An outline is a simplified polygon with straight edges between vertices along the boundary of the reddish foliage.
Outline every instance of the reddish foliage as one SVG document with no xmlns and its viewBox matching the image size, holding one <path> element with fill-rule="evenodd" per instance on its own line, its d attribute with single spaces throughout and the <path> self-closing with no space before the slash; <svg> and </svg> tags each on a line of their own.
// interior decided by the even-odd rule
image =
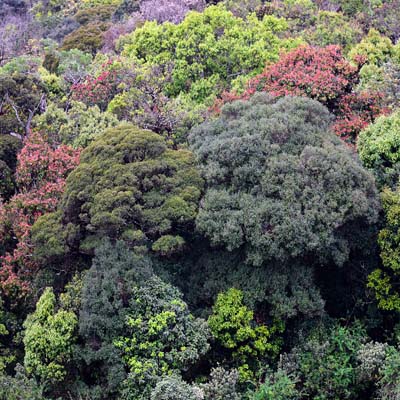
<svg viewBox="0 0 400 400">
<path fill-rule="evenodd" d="M 89 106 L 98 105 L 100 109 L 104 111 L 107 107 L 109 103 L 118 91 L 118 86 L 121 82 L 121 76 L 115 68 L 112 68 L 113 60 L 110 59 L 102 65 L 100 73 L 96 76 L 87 76 L 83 83 L 76 83 L 71 87 L 72 93 L 72 98 L 82 102 Z"/>
<path fill-rule="evenodd" d="M 275 96 L 293 95 L 298 96 L 307 96 L 324 104 L 336 117 L 333 129 L 341 138 L 353 144 L 360 130 L 375 119 L 382 111 L 380 105 L 380 93 L 355 93 L 354 89 L 359 79 L 359 70 L 364 60 L 360 58 L 356 67 L 351 64 L 343 57 L 340 46 L 331 45 L 323 48 L 303 46 L 283 55 L 277 63 L 266 67 L 263 73 L 250 80 L 247 88 L 243 94 L 227 93 L 223 94 L 222 100 L 215 104 L 215 109 L 218 111 L 222 104 L 238 99 L 247 99 L 257 91 L 266 91 Z"/>
<path fill-rule="evenodd" d="M 0 241 L 7 241 L 14 240 L 15 247 L 0 258 L 0 289 L 3 294 L 13 298 L 23 296 L 30 290 L 27 280 L 39 267 L 32 258 L 32 246 L 30 242 L 30 231 L 33 224 L 44 213 L 54 211 L 63 192 L 66 178 L 79 162 L 80 151 L 64 145 L 54 150 L 38 133 L 32 133 L 26 140 L 23 148 L 18 156 L 18 162 L 16 176 L 18 191 L 6 204 L 0 203 Z"/>
</svg>

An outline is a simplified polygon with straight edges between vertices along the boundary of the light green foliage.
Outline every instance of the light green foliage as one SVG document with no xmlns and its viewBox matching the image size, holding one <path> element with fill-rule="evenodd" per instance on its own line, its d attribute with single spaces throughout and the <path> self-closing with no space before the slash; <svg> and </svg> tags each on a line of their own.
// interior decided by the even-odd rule
<svg viewBox="0 0 400 400">
<path fill-rule="evenodd" d="M 56 71 L 58 75 L 62 76 L 70 84 L 78 82 L 80 79 L 84 78 L 87 73 L 89 68 L 92 61 L 92 55 L 84 52 L 78 49 L 73 49 L 66 51 L 61 51 L 56 54 L 59 60 Z"/>
<path fill-rule="evenodd" d="M 206 189 L 196 222 L 198 229 L 216 245 L 224 245 L 228 250 L 241 249 L 246 253 L 248 262 L 257 266 L 272 260 L 288 261 L 308 255 L 307 264 L 312 258 L 321 262 L 333 261 L 338 266 L 347 262 L 352 249 L 361 254 L 369 249 L 363 247 L 364 239 L 371 236 L 368 232 L 378 219 L 379 201 L 373 178 L 355 159 L 342 142 L 329 131 L 329 116 L 327 110 L 317 102 L 304 98 L 287 97 L 278 100 L 263 94 L 256 94 L 248 102 L 238 101 L 225 106 L 219 118 L 205 123 L 192 130 L 189 139 L 206 182 Z M 356 239 L 361 232 L 365 232 L 362 240 Z"/>
<path fill-rule="evenodd" d="M 279 352 L 279 340 L 273 338 L 273 335 L 283 331 L 283 324 L 278 322 L 268 328 L 266 325 L 259 325 L 255 323 L 253 311 L 247 308 L 243 303 L 243 294 L 239 289 L 231 288 L 227 292 L 219 294 L 208 322 L 213 336 L 223 348 L 229 349 L 233 359 L 237 365 L 241 379 L 245 380 L 252 377 L 251 367 L 255 360 L 259 361 L 267 356 L 276 356 Z"/>
<path fill-rule="evenodd" d="M 314 26 L 306 30 L 301 36 L 311 45 L 324 46 L 334 44 L 342 46 L 345 51 L 353 47 L 359 40 L 362 36 L 362 29 L 354 23 L 349 22 L 348 18 L 341 13 L 330 11 L 319 11 Z"/>
<path fill-rule="evenodd" d="M 56 311 L 56 298 L 51 288 L 46 288 L 43 294 L 37 303 L 35 312 L 29 315 L 24 323 L 25 331 L 24 339 L 25 353 L 24 363 L 27 373 L 34 376 L 40 381 L 47 384 L 54 384 L 58 382 L 62 382 L 67 373 L 67 365 L 71 361 L 72 353 L 72 348 L 75 338 L 74 334 L 77 323 L 77 316 L 72 312 L 61 310 Z"/>
<path fill-rule="evenodd" d="M 316 22 L 318 13 L 317 14 L 318 6 L 311 0 L 281 0 L 270 4 L 273 14 L 285 18 L 289 26 L 289 30 L 293 36 L 298 35 L 303 31 L 314 26 Z M 304 39 L 307 39 L 306 35 Z"/>
<path fill-rule="evenodd" d="M 122 0 L 83 0 L 82 2 L 82 6 L 85 8 L 89 8 L 101 6 L 118 6 L 121 4 Z"/>
<path fill-rule="evenodd" d="M 83 273 L 77 273 L 73 276 L 71 280 L 65 287 L 64 292 L 60 296 L 60 302 L 62 309 L 73 312 L 78 315 L 81 307 L 82 293 L 86 271 L 81 272 Z"/>
<path fill-rule="evenodd" d="M 0 68 L 0 74 L 10 74 L 8 75 L 17 74 L 26 74 L 33 73 L 37 72 L 37 70 L 42 60 L 38 57 L 24 56 L 13 58 L 13 59 L 1 67 Z"/>
<path fill-rule="evenodd" d="M 371 170 L 374 174 L 379 187 L 388 186 L 392 188 L 397 185 L 400 175 L 400 111 L 397 111 L 388 116 L 381 116 L 376 121 L 361 132 L 358 138 L 357 146 L 358 154 L 365 167 Z"/>
<path fill-rule="evenodd" d="M 123 125 L 108 130 L 83 151 L 80 165 L 69 175 L 61 206 L 64 226 L 70 224 L 81 229 L 75 240 L 81 241 L 81 251 L 91 251 L 102 237 L 122 238 L 133 246 L 149 246 L 164 236 L 167 236 L 153 248 L 165 254 L 184 244 L 180 238 L 187 227 L 192 226 L 197 213 L 197 206 L 202 186 L 202 181 L 195 167 L 193 156 L 188 150 L 169 150 L 163 138 L 153 132 L 142 130 L 130 125 Z"/>
<path fill-rule="evenodd" d="M 265 16 L 260 22 L 253 13 L 245 20 L 235 16 L 221 6 L 209 6 L 203 13 L 193 12 L 189 13 L 183 22 L 177 25 L 166 23 L 159 25 L 155 22 L 146 22 L 143 27 L 137 29 L 132 33 L 121 39 L 120 46 L 124 48 L 123 54 L 140 63 L 155 65 L 162 65 L 174 62 L 172 82 L 164 87 L 168 95 L 176 96 L 182 92 L 189 92 L 191 98 L 200 102 L 224 89 L 229 88 L 230 83 L 238 74 L 251 76 L 262 71 L 266 62 L 277 61 L 280 50 L 293 47 L 300 42 L 292 39 L 285 40 L 281 39 L 276 35 L 288 28 L 285 21 L 272 16 Z"/>
<path fill-rule="evenodd" d="M 398 187 L 395 191 L 385 189 L 382 195 L 382 201 L 386 219 L 385 227 L 380 231 L 378 240 L 381 250 L 381 256 L 384 269 L 377 269 L 370 274 L 368 281 L 368 287 L 372 288 L 378 301 L 378 306 L 385 310 L 400 310 L 400 295 L 396 288 L 400 273 L 400 248 L 399 244 L 400 240 L 400 191 Z"/>
<path fill-rule="evenodd" d="M 161 377 L 185 371 L 203 355 L 207 352 L 209 346 L 207 341 L 209 334 L 207 325 L 204 320 L 194 318 L 189 312 L 188 308 L 179 291 L 170 285 L 165 283 L 157 277 L 152 277 L 141 286 L 134 288 L 130 302 L 130 310 L 126 320 L 125 334 L 114 342 L 116 347 L 122 350 L 124 359 L 130 371 L 126 383 L 126 389 L 130 394 L 132 399 L 145 399 L 151 389 Z"/>
<path fill-rule="evenodd" d="M 386 62 L 390 60 L 394 53 L 394 46 L 389 38 L 382 35 L 375 29 L 371 29 L 366 37 L 365 37 L 355 46 L 351 50 L 348 55 L 350 59 L 354 59 L 357 55 L 365 57 L 367 63 L 379 66 Z"/>
<path fill-rule="evenodd" d="M 59 108 L 53 102 L 49 105 L 44 113 L 36 117 L 35 122 L 36 128 L 48 136 L 50 141 L 57 143 L 69 144 L 76 148 L 79 147 L 87 147 L 94 139 L 102 134 L 107 129 L 118 125 L 118 121 L 110 112 L 101 112 L 98 106 L 89 107 L 82 103 L 76 101 L 72 101 L 67 113 Z"/>
</svg>

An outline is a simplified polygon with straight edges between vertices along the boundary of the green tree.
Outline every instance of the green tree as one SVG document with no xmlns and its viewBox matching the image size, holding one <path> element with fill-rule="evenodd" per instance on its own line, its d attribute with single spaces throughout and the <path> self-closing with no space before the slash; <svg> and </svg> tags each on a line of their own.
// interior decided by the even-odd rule
<svg viewBox="0 0 400 400">
<path fill-rule="evenodd" d="M 148 259 L 135 254 L 126 247 L 123 242 L 118 242 L 113 245 L 108 241 L 98 247 L 91 267 L 86 273 L 83 279 L 80 300 L 81 304 L 79 314 L 79 334 L 84 344 L 79 350 L 77 357 L 81 366 L 81 371 L 87 371 L 87 377 L 84 381 L 87 387 L 82 391 L 96 399 L 109 399 L 114 397 L 118 392 L 121 383 L 126 377 L 126 372 L 123 363 L 121 351 L 114 346 L 113 342 L 126 332 L 125 319 L 128 312 L 129 300 L 132 295 L 132 290 L 138 283 L 148 278 L 152 272 L 151 265 Z"/>
<path fill-rule="evenodd" d="M 153 132 L 142 130 L 130 125 L 122 125 L 108 130 L 82 152 L 80 165 L 68 177 L 65 191 L 60 209 L 62 213 L 62 223 L 75 235 L 70 235 L 69 242 L 70 246 L 80 246 L 81 252 L 91 252 L 101 238 L 122 239 L 132 246 L 143 249 L 144 245 L 166 254 L 181 249 L 188 231 L 194 224 L 202 185 L 202 181 L 196 169 L 193 155 L 187 150 L 169 150 L 163 138 Z"/>
<path fill-rule="evenodd" d="M 340 45 L 346 51 L 350 50 L 356 43 L 358 43 L 362 36 L 362 29 L 358 24 L 351 20 L 341 13 L 337 12 L 320 10 L 316 15 L 316 19 L 314 25 L 303 32 L 302 35 L 309 44 L 323 47 L 323 46 L 335 44 L 336 45 Z"/>
<path fill-rule="evenodd" d="M 342 265 L 348 261 L 351 253 L 362 254 L 369 251 L 358 238 L 372 236 L 380 209 L 379 200 L 372 176 L 363 169 L 343 143 L 329 131 L 329 116 L 327 110 L 317 102 L 303 98 L 288 97 L 277 100 L 264 94 L 254 95 L 249 101 L 238 101 L 224 107 L 219 118 L 205 123 L 193 129 L 189 137 L 192 149 L 197 156 L 202 173 L 206 181 L 206 189 L 196 221 L 198 230 L 210 239 L 213 245 L 224 245 L 228 250 L 241 249 L 246 252 L 248 262 L 258 267 L 267 261 L 278 260 L 282 263 L 294 259 L 306 259 L 309 265 L 313 260 L 322 263 L 332 262 L 337 265 Z"/>
<path fill-rule="evenodd" d="M 82 26 L 72 32 L 65 37 L 62 44 L 62 50 L 69 51 L 67 50 L 77 49 L 90 54 L 94 56 L 101 47 L 103 43 L 103 38 L 104 32 L 109 28 L 109 24 L 101 22 L 94 22 Z"/>
<path fill-rule="evenodd" d="M 124 360 L 130 371 L 125 384 L 125 399 L 146 399 L 152 389 L 160 378 L 176 373 L 187 371 L 190 366 L 198 361 L 209 349 L 208 339 L 209 333 L 206 322 L 191 315 L 186 304 L 182 299 L 182 295 L 177 289 L 155 276 L 150 278 L 139 287 L 134 288 L 130 302 L 130 309 L 126 319 L 124 334 L 113 343 L 122 351 Z"/>
<path fill-rule="evenodd" d="M 80 147 L 87 147 L 96 137 L 101 135 L 107 129 L 118 125 L 118 121 L 110 112 L 101 112 L 98 106 L 89 107 L 82 103 L 72 100 L 67 112 L 59 108 L 53 103 L 49 104 L 44 113 L 34 119 L 35 127 L 48 137 L 50 142 L 61 143 L 71 145 L 75 148 Z"/>
<path fill-rule="evenodd" d="M 278 371 L 273 378 L 276 384 L 268 388 L 269 384 L 265 385 L 263 389 L 272 390 L 277 397 L 258 397 L 262 399 L 276 398 L 277 399 L 296 398 L 296 388 L 300 394 L 300 398 L 311 398 L 316 400 L 357 399 L 362 395 L 364 388 L 368 385 L 368 381 L 361 379 L 359 366 L 358 353 L 367 338 L 365 330 L 358 322 L 352 326 L 342 327 L 337 324 L 326 327 L 321 326 L 314 329 L 302 343 L 292 349 L 290 353 L 282 355 L 278 367 Z"/>
<path fill-rule="evenodd" d="M 35 379 L 27 377 L 23 367 L 18 364 L 16 368 L 15 367 L 16 372 L 15 376 L 6 375 L 0 372 L 0 398 L 6 400 L 20 400 L 24 399 L 35 400 L 45 400 L 43 385 L 38 385 Z"/>
<path fill-rule="evenodd" d="M 22 145 L 21 141 L 16 138 L 9 135 L 0 135 L 0 197 L 5 201 L 9 200 L 14 193 L 15 187 L 15 179 L 14 175 L 16 170 L 17 160 L 17 152 L 21 149 Z"/>
<path fill-rule="evenodd" d="M 191 387 L 190 385 L 185 382 L 178 376 L 169 376 L 158 382 L 154 389 L 152 391 L 150 397 L 151 400 L 196 400 L 200 398 L 196 394 L 196 388 Z M 202 394 L 201 393 L 198 388 L 198 393 Z"/>
<path fill-rule="evenodd" d="M 359 156 L 365 167 L 372 171 L 376 178 L 377 183 L 380 188 L 386 186 L 393 188 L 398 184 L 400 173 L 400 111 L 397 111 L 388 116 L 381 116 L 373 124 L 369 126 L 360 133 L 357 144 L 357 148 Z"/>
<path fill-rule="evenodd" d="M 180 24 L 165 23 L 159 25 L 155 22 L 146 22 L 143 27 L 137 29 L 121 39 L 120 46 L 124 49 L 123 54 L 140 63 L 152 65 L 163 65 L 173 62 L 172 82 L 165 87 L 166 95 L 177 96 L 180 92 L 189 93 L 191 98 L 199 102 L 229 87 L 233 79 L 239 75 L 252 76 L 257 73 L 261 72 L 266 62 L 277 61 L 281 49 L 287 49 L 296 46 L 301 41 L 290 39 L 280 39 L 278 34 L 287 29 L 287 23 L 282 19 L 271 16 L 266 16 L 260 21 L 253 13 L 245 19 L 236 17 L 222 6 L 218 5 L 206 8 L 203 13 L 195 12 L 190 12 Z"/>
<path fill-rule="evenodd" d="M 223 348 L 228 350 L 228 360 L 223 360 L 230 362 L 229 358 L 231 357 L 238 368 L 240 377 L 242 381 L 253 378 L 254 366 L 259 367 L 258 362 L 269 356 L 271 357 L 275 356 L 279 353 L 280 341 L 273 337 L 274 334 L 283 332 L 284 327 L 282 323 L 276 322 L 271 326 L 256 324 L 254 320 L 254 313 L 243 304 L 243 294 L 239 289 L 232 288 L 224 293 L 220 293 L 213 308 L 213 312 L 208 321 L 212 335 Z"/>
<path fill-rule="evenodd" d="M 0 73 L 0 102 L 1 106 L 0 125 L 0 134 L 7 134 L 14 133 L 24 135 L 28 135 L 30 132 L 32 120 L 34 116 L 42 111 L 45 103 L 46 93 L 46 89 L 38 76 L 33 74 L 23 73 L 18 73 L 10 74 Z"/>
<path fill-rule="evenodd" d="M 44 292 L 38 301 L 35 311 L 28 316 L 24 324 L 25 332 L 23 341 L 25 348 L 25 355 L 24 362 L 25 368 L 28 374 L 36 377 L 39 381 L 47 385 L 58 385 L 66 378 L 68 371 L 68 365 L 72 358 L 72 354 L 73 344 L 75 340 L 75 331 L 77 324 L 77 316 L 72 312 L 66 311 L 61 309 L 57 310 L 57 303 L 52 288 L 46 288 Z"/>
<path fill-rule="evenodd" d="M 378 241 L 381 251 L 381 256 L 383 267 L 375 270 L 369 275 L 368 282 L 368 286 L 374 291 L 379 307 L 385 310 L 400 310 L 400 294 L 397 289 L 400 272 L 400 191 L 398 187 L 396 190 L 385 189 L 382 194 L 382 200 L 386 222 L 384 228 L 379 232 Z"/>
</svg>

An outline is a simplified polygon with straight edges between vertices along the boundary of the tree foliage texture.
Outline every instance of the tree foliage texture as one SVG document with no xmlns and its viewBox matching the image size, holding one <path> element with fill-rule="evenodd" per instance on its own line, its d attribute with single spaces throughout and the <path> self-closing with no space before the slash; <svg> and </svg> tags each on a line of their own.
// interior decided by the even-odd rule
<svg viewBox="0 0 400 400">
<path fill-rule="evenodd" d="M 7 244 L 6 253 L 0 258 L 0 285 L 2 295 L 13 296 L 17 297 L 28 289 L 28 279 L 39 267 L 31 255 L 32 251 L 30 236 L 31 227 L 41 215 L 55 210 L 63 192 L 66 178 L 73 168 L 78 164 L 80 151 L 63 145 L 53 150 L 40 134 L 32 133 L 25 140 L 23 148 L 18 155 L 16 177 L 17 192 L 7 203 L 0 203 L 0 240 Z"/>
<path fill-rule="evenodd" d="M 145 131 L 129 125 L 122 125 L 108 130 L 83 151 L 80 164 L 68 178 L 65 193 L 61 202 L 62 223 L 71 234 L 68 240 L 70 246 L 80 246 L 81 251 L 91 251 L 100 237 L 108 237 L 112 239 L 122 239 L 137 247 L 148 246 L 161 254 L 168 254 L 180 250 L 183 246 L 185 233 L 189 227 L 193 225 L 197 212 L 197 206 L 202 186 L 202 180 L 197 172 L 192 154 L 186 150 L 174 150 L 168 149 L 162 137 L 150 131 Z"/>
<path fill-rule="evenodd" d="M 172 83 L 166 87 L 166 94 L 175 96 L 182 92 L 189 93 L 194 100 L 203 101 L 208 97 L 228 88 L 231 81 L 239 75 L 251 75 L 260 71 L 266 62 L 277 61 L 280 49 L 293 47 L 300 41 L 279 38 L 278 34 L 287 28 L 286 21 L 272 16 L 265 16 L 262 20 L 258 20 L 255 15 L 250 15 L 246 20 L 236 17 L 221 6 L 212 6 L 205 9 L 203 13 L 193 12 L 189 13 L 181 24 L 175 25 L 170 23 L 158 24 L 154 22 L 146 22 L 143 27 L 137 29 L 131 34 L 121 39 L 120 45 L 124 48 L 123 54 L 138 62 L 153 65 L 161 65 L 172 62 L 174 66 L 172 77 Z"/>
<path fill-rule="evenodd" d="M 248 261 L 256 266 L 273 259 L 283 262 L 297 258 L 310 260 L 310 256 L 318 262 L 332 261 L 338 265 L 344 265 L 352 251 L 362 251 L 354 235 L 355 232 L 364 232 L 365 236 L 378 218 L 379 201 L 372 176 L 362 168 L 344 144 L 329 131 L 330 118 L 325 107 L 309 99 L 287 97 L 279 99 L 259 93 L 248 101 L 237 101 L 224 107 L 219 118 L 201 125 L 191 132 L 190 140 L 206 183 L 206 189 L 196 222 L 197 228 L 209 238 L 214 245 L 223 245 L 229 250 L 242 248 L 246 252 Z"/>
<path fill-rule="evenodd" d="M 25 330 L 24 340 L 25 350 L 24 364 L 27 372 L 37 378 L 40 382 L 48 384 L 53 384 L 61 382 L 65 379 L 67 372 L 66 367 L 72 358 L 72 350 L 75 337 L 75 329 L 77 325 L 77 317 L 73 312 L 67 311 L 61 309 L 57 311 L 56 306 L 56 298 L 51 288 L 47 288 L 44 292 L 37 303 L 35 312 L 28 317 L 24 324 Z"/>
<path fill-rule="evenodd" d="M 190 313 L 187 306 L 178 290 L 172 286 L 165 283 L 158 277 L 152 277 L 141 286 L 133 289 L 128 315 L 126 321 L 124 335 L 115 341 L 115 345 L 122 350 L 124 359 L 130 370 L 126 383 L 129 394 L 128 399 L 146 399 L 149 391 L 161 377 L 185 371 L 205 354 L 209 348 L 208 340 L 209 334 L 207 325 L 204 320 L 194 318 Z"/>
<path fill-rule="evenodd" d="M 325 47 L 302 46 L 285 54 L 274 64 L 266 66 L 264 72 L 249 81 L 247 89 L 241 95 L 229 94 L 223 96 L 224 101 L 240 98 L 247 99 L 257 91 L 264 91 L 276 96 L 306 96 L 318 101 L 327 107 L 336 117 L 332 127 L 333 131 L 344 140 L 353 143 L 359 132 L 375 119 L 380 114 L 380 93 L 364 92 L 358 93 L 354 91 L 359 79 L 358 73 L 362 63 L 362 58 L 358 59 L 359 65 L 355 66 L 344 58 L 339 46 L 330 45 Z"/>
</svg>

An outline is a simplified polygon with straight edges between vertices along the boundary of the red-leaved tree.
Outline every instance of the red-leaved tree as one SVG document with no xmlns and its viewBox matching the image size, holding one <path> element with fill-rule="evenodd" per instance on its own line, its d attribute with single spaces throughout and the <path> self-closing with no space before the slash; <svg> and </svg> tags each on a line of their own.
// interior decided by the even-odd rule
<svg viewBox="0 0 400 400">
<path fill-rule="evenodd" d="M 123 76 L 128 72 L 121 68 L 117 69 L 114 65 L 114 59 L 110 59 L 102 65 L 99 72 L 95 75 L 88 75 L 84 82 L 74 84 L 71 88 L 72 95 L 72 99 L 80 101 L 89 106 L 97 105 L 103 111 L 105 110 L 112 99 L 119 91 L 119 86 L 125 77 Z"/>
<path fill-rule="evenodd" d="M 357 65 L 353 65 L 343 57 L 340 46 L 331 45 L 323 48 L 308 46 L 302 46 L 282 55 L 277 63 L 267 66 L 263 73 L 250 80 L 246 89 L 243 94 L 225 93 L 215 106 L 217 111 L 224 103 L 239 99 L 247 99 L 257 91 L 265 91 L 276 96 L 306 96 L 323 103 L 336 118 L 333 127 L 334 132 L 347 142 L 354 143 L 359 132 L 376 118 L 383 111 L 380 105 L 381 95 L 375 92 L 356 92 L 355 88 L 359 80 L 359 71 L 364 61 L 360 58 Z"/>
<path fill-rule="evenodd" d="M 64 145 L 54 149 L 45 141 L 39 133 L 31 133 L 25 140 L 24 146 L 18 156 L 16 179 L 18 191 L 7 203 L 0 202 L 0 242 L 7 243 L 8 248 L 5 254 L 0 257 L 0 294 L 14 300 L 24 296 L 29 292 L 29 280 L 37 270 L 38 266 L 32 256 L 32 245 L 30 239 L 30 233 L 32 225 L 41 215 L 55 210 L 64 189 L 66 176 L 79 164 L 80 151 Z"/>
</svg>

